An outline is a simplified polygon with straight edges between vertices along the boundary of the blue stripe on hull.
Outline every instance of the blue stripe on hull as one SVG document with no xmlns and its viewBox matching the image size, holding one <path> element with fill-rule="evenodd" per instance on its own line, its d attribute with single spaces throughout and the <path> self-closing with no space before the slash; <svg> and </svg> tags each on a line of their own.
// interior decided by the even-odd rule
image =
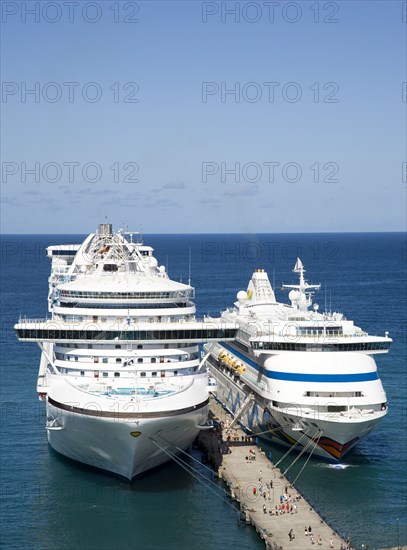
<svg viewBox="0 0 407 550">
<path fill-rule="evenodd" d="M 377 371 L 365 373 L 341 374 L 318 374 L 290 373 L 267 370 L 239 351 L 233 348 L 229 344 L 222 343 L 223 347 L 264 375 L 268 378 L 277 380 L 303 382 L 324 382 L 329 383 L 342 382 L 361 382 L 378 380 L 379 378 Z"/>
<path fill-rule="evenodd" d="M 273 371 L 267 371 L 267 377 L 279 380 L 309 382 L 357 382 L 378 380 L 378 376 L 377 372 L 350 374 L 313 374 L 293 373 L 289 373 Z"/>
</svg>

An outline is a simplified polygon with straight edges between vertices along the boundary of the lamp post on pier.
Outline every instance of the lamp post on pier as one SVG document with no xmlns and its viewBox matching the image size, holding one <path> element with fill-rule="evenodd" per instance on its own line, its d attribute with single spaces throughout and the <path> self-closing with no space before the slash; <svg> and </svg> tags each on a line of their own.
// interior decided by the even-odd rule
<svg viewBox="0 0 407 550">
<path fill-rule="evenodd" d="M 400 541 L 399 524 L 399 518 L 397 518 L 397 549 L 400 550 L 401 550 Z"/>
</svg>

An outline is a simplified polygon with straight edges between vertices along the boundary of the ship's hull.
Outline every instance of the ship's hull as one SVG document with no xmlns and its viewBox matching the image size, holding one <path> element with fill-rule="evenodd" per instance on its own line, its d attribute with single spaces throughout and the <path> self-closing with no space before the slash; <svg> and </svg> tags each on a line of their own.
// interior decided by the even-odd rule
<svg viewBox="0 0 407 550">
<path fill-rule="evenodd" d="M 259 437 L 273 443 L 289 447 L 296 445 L 295 449 L 332 461 L 339 461 L 365 436 L 380 422 L 382 417 L 355 421 L 334 421 L 327 419 L 325 415 L 304 416 L 298 408 L 298 414 L 291 414 L 286 411 L 278 411 L 273 408 L 270 401 L 267 405 L 263 404 L 265 400 L 254 395 L 254 399 L 247 412 L 240 417 L 239 422 L 247 432 L 254 434 L 259 434 Z M 216 398 L 230 413 L 235 414 L 251 392 L 247 387 L 242 387 L 234 376 L 226 373 L 219 369 L 211 362 L 210 374 L 216 381 L 217 389 Z M 303 426 L 301 430 L 291 429 L 299 423 Z"/>
<path fill-rule="evenodd" d="M 199 426 L 207 417 L 207 403 L 205 402 L 195 408 L 186 412 L 179 411 L 154 418 L 129 418 L 83 414 L 61 408 L 51 399 L 47 400 L 47 427 L 49 444 L 57 452 L 73 460 L 117 474 L 129 479 L 171 460 L 171 455 L 178 454 L 180 449 L 184 450 L 190 446 L 199 431 Z"/>
</svg>

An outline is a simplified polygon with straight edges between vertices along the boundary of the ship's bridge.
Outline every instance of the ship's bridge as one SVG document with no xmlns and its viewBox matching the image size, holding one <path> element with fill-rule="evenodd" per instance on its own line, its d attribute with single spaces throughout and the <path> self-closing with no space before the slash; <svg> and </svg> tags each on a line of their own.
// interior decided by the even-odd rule
<svg viewBox="0 0 407 550">
<path fill-rule="evenodd" d="M 69 259 L 72 260 L 75 256 L 79 249 L 81 245 L 79 244 L 71 244 L 67 245 L 55 245 L 47 247 L 47 256 L 52 259 L 59 258 Z"/>
</svg>

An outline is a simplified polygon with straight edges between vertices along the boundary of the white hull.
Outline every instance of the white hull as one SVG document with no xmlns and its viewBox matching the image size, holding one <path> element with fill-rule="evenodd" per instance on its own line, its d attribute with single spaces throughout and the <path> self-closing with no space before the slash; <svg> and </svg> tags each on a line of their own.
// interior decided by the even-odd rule
<svg viewBox="0 0 407 550">
<path fill-rule="evenodd" d="M 378 417 L 359 420 L 338 421 L 327 419 L 328 415 L 318 414 L 312 416 L 302 415 L 299 407 L 297 415 L 286 411 L 282 412 L 274 409 L 269 402 L 265 408 L 264 400 L 255 395 L 255 399 L 247 412 L 240 417 L 239 422 L 245 429 L 254 434 L 261 434 L 260 437 L 283 446 L 290 447 L 302 438 L 296 449 L 300 451 L 309 443 L 306 452 L 312 452 L 313 456 L 317 456 L 330 460 L 339 461 L 365 436 L 378 424 L 385 415 L 386 410 Z M 237 411 L 248 395 L 241 386 L 236 383 L 233 376 L 228 376 L 213 366 L 211 366 L 210 371 L 217 384 L 216 397 L 225 408 L 233 414 Z M 298 421 L 305 427 L 298 431 L 291 429 Z"/>
<path fill-rule="evenodd" d="M 162 448 L 167 449 L 172 453 L 178 453 L 176 447 L 185 450 L 192 443 L 199 431 L 198 425 L 207 417 L 207 405 L 201 409 L 184 414 L 178 414 L 164 418 L 143 419 L 138 421 L 116 418 L 101 418 L 74 413 L 57 408 L 51 404 L 47 402 L 47 419 L 56 419 L 57 429 L 48 429 L 48 441 L 54 450 L 69 458 L 122 476 L 130 479 L 150 469 L 169 461 L 170 457 Z"/>
</svg>

